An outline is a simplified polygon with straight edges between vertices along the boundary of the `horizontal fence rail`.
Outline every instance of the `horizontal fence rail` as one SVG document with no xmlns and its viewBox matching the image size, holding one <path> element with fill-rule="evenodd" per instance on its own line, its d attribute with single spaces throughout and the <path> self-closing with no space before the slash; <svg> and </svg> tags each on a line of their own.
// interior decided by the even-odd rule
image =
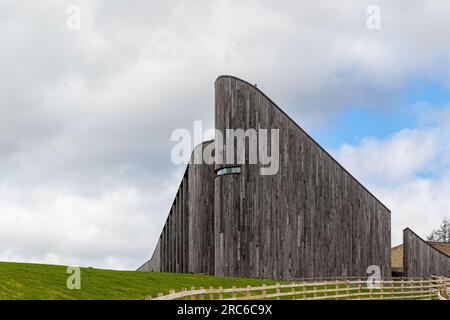
<svg viewBox="0 0 450 320">
<path fill-rule="evenodd" d="M 158 297 L 153 298 L 149 296 L 145 298 L 149 300 L 242 300 L 279 300 L 283 299 L 302 300 L 390 300 L 413 299 L 424 300 L 448 298 L 448 289 L 450 286 L 450 279 L 438 276 L 434 276 L 427 279 L 411 279 L 381 280 L 370 284 L 367 280 L 343 280 L 293 283 L 270 285 L 253 286 L 248 286 L 244 288 L 225 288 L 221 287 L 217 288 L 209 287 L 191 288 L 191 290 L 184 289 L 178 293 L 171 289 L 169 294 L 158 293 Z"/>
</svg>

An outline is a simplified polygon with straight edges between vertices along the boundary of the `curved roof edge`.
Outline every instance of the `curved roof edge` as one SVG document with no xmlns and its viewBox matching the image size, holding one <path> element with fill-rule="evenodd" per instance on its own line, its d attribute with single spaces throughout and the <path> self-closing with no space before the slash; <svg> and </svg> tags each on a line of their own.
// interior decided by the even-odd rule
<svg viewBox="0 0 450 320">
<path fill-rule="evenodd" d="M 162 227 L 162 230 L 157 243 L 155 247 L 156 250 L 156 248 L 168 221 L 170 214 L 171 209 L 174 205 L 175 204 L 178 193 L 183 183 L 184 178 L 187 176 L 189 167 L 190 165 L 194 165 L 189 162 L 189 163 L 186 164 L 186 167 L 184 172 L 182 178 L 175 195 L 174 200 L 173 200 L 169 210 L 169 214 L 168 214 L 164 223 Z M 193 148 L 190 159 L 191 159 L 194 153 L 197 148 L 204 145 L 205 144 L 214 142 L 213 138 L 212 140 L 207 140 L 200 143 Z M 154 250 L 152 256 L 149 261 L 153 258 L 154 252 Z"/>
<path fill-rule="evenodd" d="M 207 144 L 209 144 L 215 141 L 214 139 L 209 139 L 211 140 L 207 140 L 200 143 L 194 146 L 194 147 L 191 153 L 191 159 L 194 154 L 197 148 L 198 148 Z M 188 164 L 190 164 L 189 162 Z"/>
<path fill-rule="evenodd" d="M 426 244 L 431 248 L 433 249 L 439 253 L 449 258 L 450 258 L 450 255 L 449 255 L 446 253 L 433 246 L 430 244 L 425 240 L 418 235 L 412 230 L 408 227 L 404 229 L 403 232 L 408 231 L 412 233 L 413 235 Z"/>
<path fill-rule="evenodd" d="M 340 167 L 353 179 L 366 191 L 375 199 L 386 209 L 391 213 L 391 210 L 381 201 L 370 191 L 357 179 L 341 164 L 326 150 L 294 120 L 269 97 L 262 91 L 257 87 L 247 81 L 232 75 L 221 75 L 215 80 L 215 84 L 219 79 L 225 78 L 234 79 L 239 81 L 253 88 L 261 94 L 267 99 L 295 125 L 315 144 L 327 155 Z"/>
<path fill-rule="evenodd" d="M 146 261 L 140 266 L 135 270 L 138 271 L 139 271 L 147 264 L 152 260 L 154 253 L 153 251 L 152 257 Z"/>
</svg>

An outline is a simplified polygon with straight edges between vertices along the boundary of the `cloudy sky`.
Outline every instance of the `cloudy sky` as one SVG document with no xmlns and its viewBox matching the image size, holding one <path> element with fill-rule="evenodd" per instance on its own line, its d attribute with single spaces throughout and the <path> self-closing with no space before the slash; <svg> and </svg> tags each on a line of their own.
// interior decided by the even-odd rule
<svg viewBox="0 0 450 320">
<path fill-rule="evenodd" d="M 401 243 L 402 229 L 409 226 L 424 238 L 450 211 L 450 5 L 447 0 L 421 1 L 317 1 L 235 1 L 223 0 L 195 1 L 27 0 L 0 0 L 0 260 L 68 264 L 120 269 L 135 269 L 150 257 L 185 168 L 172 164 L 170 134 L 177 128 L 193 129 L 194 120 L 202 120 L 205 127 L 213 127 L 214 81 L 219 74 L 232 74 L 257 84 L 392 210 L 393 244 Z M 381 30 L 367 28 L 367 7 L 374 4 L 380 8 Z M 66 12 L 72 4 L 80 9 L 81 29 L 70 28 L 74 11 Z"/>
</svg>

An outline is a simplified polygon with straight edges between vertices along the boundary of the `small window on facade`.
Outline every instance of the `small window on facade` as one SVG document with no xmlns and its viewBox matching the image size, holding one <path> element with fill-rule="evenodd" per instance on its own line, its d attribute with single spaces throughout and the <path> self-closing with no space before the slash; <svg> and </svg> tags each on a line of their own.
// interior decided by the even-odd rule
<svg viewBox="0 0 450 320">
<path fill-rule="evenodd" d="M 230 167 L 226 168 L 223 168 L 218 170 L 217 172 L 217 176 L 221 176 L 231 174 L 240 174 L 241 172 L 241 167 Z"/>
</svg>

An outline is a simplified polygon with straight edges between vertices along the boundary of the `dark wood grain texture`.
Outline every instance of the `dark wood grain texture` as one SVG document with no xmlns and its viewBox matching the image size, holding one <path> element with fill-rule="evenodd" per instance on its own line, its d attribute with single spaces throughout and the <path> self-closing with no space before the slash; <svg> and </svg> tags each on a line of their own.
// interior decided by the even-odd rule
<svg viewBox="0 0 450 320">
<path fill-rule="evenodd" d="M 260 165 L 241 165 L 241 174 L 233 174 L 216 177 L 213 168 L 220 169 L 225 165 L 189 165 L 153 255 L 139 270 L 148 271 L 208 273 L 220 276 L 238 276 L 285 279 L 355 276 L 366 276 L 367 266 L 376 265 L 380 267 L 383 277 L 391 277 L 390 258 L 391 224 L 390 211 L 290 118 L 257 88 L 235 77 L 221 76 L 215 82 L 215 127 L 224 133 L 226 129 L 280 129 L 280 171 L 274 176 L 260 176 Z"/>
<path fill-rule="evenodd" d="M 431 245 L 414 233 L 411 229 L 408 228 L 403 231 L 403 261 L 404 275 L 407 277 L 414 278 L 418 277 L 422 278 L 429 277 L 433 275 L 450 277 L 450 256 L 442 252 Z"/>
<path fill-rule="evenodd" d="M 216 98 L 216 110 L 215 123 L 218 130 L 259 128 L 266 129 L 280 129 L 280 171 L 274 176 L 260 176 L 260 165 L 242 165 L 242 174 L 219 177 L 215 179 L 215 274 L 223 276 L 241 276 L 288 279 L 307 277 L 311 278 L 341 276 L 366 276 L 366 269 L 371 265 L 378 265 L 384 277 L 390 276 L 390 256 L 391 226 L 390 211 L 341 166 L 291 119 L 258 89 L 242 80 L 232 77 L 221 77 L 215 82 Z M 216 170 L 224 166 L 216 164 Z"/>
<path fill-rule="evenodd" d="M 213 142 L 209 141 L 202 144 L 195 149 L 186 170 L 160 237 L 151 259 L 142 265 L 138 270 L 143 271 L 209 274 L 214 273 L 214 228 L 214 185 L 213 181 L 214 175 L 213 166 L 194 161 L 194 157 L 202 156 L 197 151 L 201 147 L 205 147 Z"/>
</svg>

